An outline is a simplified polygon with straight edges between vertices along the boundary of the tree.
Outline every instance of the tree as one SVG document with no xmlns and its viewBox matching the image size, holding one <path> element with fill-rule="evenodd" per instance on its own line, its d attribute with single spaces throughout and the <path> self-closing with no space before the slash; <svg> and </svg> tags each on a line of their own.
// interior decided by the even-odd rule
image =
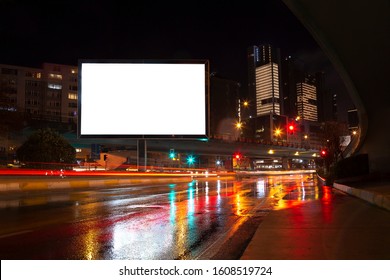
<svg viewBox="0 0 390 280">
<path fill-rule="evenodd" d="M 330 159 L 333 164 L 343 158 L 343 156 L 341 146 L 341 137 L 342 137 L 349 134 L 348 133 L 347 125 L 343 123 L 333 121 L 333 122 L 328 121 L 324 123 L 322 127 L 324 134 L 325 145 L 324 145 L 328 151 L 329 155 L 328 156 Z"/>
<path fill-rule="evenodd" d="M 335 175 L 335 166 L 343 157 L 340 138 L 341 137 L 348 134 L 348 132 L 346 124 L 334 121 L 329 121 L 322 124 L 322 129 L 324 140 L 324 144 L 322 148 L 325 154 L 321 155 L 322 157 L 321 161 L 323 165 L 323 170 L 319 173 L 327 179 L 327 184 L 333 182 Z"/>
<path fill-rule="evenodd" d="M 47 129 L 41 129 L 32 134 L 22 145 L 17 151 L 18 159 L 24 162 L 29 163 L 35 163 L 34 166 L 38 166 L 42 167 L 43 164 L 50 163 L 57 163 L 49 165 L 55 169 L 63 164 L 67 164 L 74 163 L 75 159 L 76 153 L 75 149 L 57 132 L 51 129 L 45 128 Z"/>
</svg>

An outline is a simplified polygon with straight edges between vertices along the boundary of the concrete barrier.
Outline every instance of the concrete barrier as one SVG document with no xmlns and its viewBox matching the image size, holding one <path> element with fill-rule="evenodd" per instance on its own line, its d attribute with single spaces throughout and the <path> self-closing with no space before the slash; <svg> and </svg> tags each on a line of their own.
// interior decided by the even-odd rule
<svg viewBox="0 0 390 280">
<path fill-rule="evenodd" d="M 385 209 L 390 211 L 390 201 L 389 196 L 387 196 L 377 192 L 368 191 L 364 189 L 360 189 L 337 183 L 333 183 L 333 187 L 351 195 L 352 195 L 368 202 L 377 206 Z"/>
</svg>

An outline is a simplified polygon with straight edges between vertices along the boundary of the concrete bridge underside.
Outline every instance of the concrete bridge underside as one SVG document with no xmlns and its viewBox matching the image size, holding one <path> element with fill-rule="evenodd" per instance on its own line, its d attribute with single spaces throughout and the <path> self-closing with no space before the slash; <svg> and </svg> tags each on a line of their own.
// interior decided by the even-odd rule
<svg viewBox="0 0 390 280">
<path fill-rule="evenodd" d="M 390 92 L 389 88 L 390 82 L 389 60 L 390 54 L 390 0 L 355 1 L 349 0 L 282 0 L 309 31 L 328 57 L 343 80 L 350 95 L 358 111 L 360 126 L 359 136 L 354 144 L 349 147 L 349 155 L 367 154 L 369 163 L 369 173 L 390 174 Z"/>
</svg>

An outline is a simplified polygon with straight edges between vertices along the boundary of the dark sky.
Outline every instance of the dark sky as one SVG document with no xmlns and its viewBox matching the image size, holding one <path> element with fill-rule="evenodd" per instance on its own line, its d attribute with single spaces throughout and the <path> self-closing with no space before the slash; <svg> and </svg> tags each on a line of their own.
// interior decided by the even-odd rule
<svg viewBox="0 0 390 280">
<path fill-rule="evenodd" d="M 340 87 L 340 81 L 326 58 L 308 32 L 281 0 L 267 0 L 255 1 L 251 0 L 229 1 L 216 0 L 200 1 L 191 0 L 179 2 L 173 1 L 131 1 L 103 0 L 31 1 L 0 0 L 0 63 L 36 67 L 40 67 L 43 62 L 77 65 L 78 59 L 114 58 L 119 59 L 172 59 L 177 58 L 206 59 L 210 61 L 211 71 L 215 71 L 226 77 L 246 84 L 247 74 L 246 50 L 249 46 L 270 43 L 280 48 L 284 55 L 298 56 L 304 60 L 309 70 L 328 72 L 330 87 Z"/>
</svg>

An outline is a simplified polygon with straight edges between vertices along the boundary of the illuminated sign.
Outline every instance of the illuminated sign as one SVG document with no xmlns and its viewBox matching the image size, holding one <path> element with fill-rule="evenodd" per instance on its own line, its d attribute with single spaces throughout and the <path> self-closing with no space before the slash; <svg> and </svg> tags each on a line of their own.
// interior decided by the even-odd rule
<svg viewBox="0 0 390 280">
<path fill-rule="evenodd" d="M 83 137 L 121 137 L 144 138 L 207 138 L 208 131 L 209 69 L 208 61 L 164 61 L 160 62 L 142 61 L 120 62 L 112 61 L 81 61 L 79 63 L 79 125 L 78 136 Z"/>
</svg>

